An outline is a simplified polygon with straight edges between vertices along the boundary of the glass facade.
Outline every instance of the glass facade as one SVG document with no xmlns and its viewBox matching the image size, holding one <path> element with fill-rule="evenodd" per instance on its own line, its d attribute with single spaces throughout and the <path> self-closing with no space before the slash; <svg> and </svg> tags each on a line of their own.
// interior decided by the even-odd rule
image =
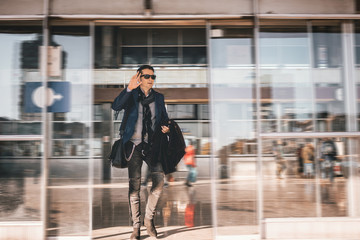
<svg viewBox="0 0 360 240">
<path fill-rule="evenodd" d="M 357 148 L 359 141 L 358 137 L 353 138 L 351 133 L 358 129 L 356 121 L 352 121 L 354 111 L 352 106 L 357 106 L 357 97 L 349 97 L 356 84 L 348 74 L 354 67 L 350 56 L 356 46 L 351 45 L 351 38 L 356 39 L 345 22 L 329 20 L 325 21 L 289 20 L 259 20 L 257 27 L 245 20 L 230 23 L 226 26 L 221 26 L 216 22 L 210 26 L 210 100 L 213 144 L 214 212 L 217 217 L 213 218 L 217 236 L 229 237 L 236 236 L 282 239 L 280 235 L 275 237 L 274 233 L 284 227 L 296 228 L 299 221 L 316 221 L 321 222 L 320 218 L 359 217 L 358 209 L 354 205 L 358 198 L 358 167 L 359 157 Z M 224 195 L 224 188 L 240 197 Z M 329 146 L 334 146 L 331 154 L 325 153 Z M 280 224 L 286 222 L 291 225 Z"/>
<path fill-rule="evenodd" d="M 312 88 L 310 47 L 309 36 L 307 29 L 307 25 L 305 21 L 293 22 L 287 21 L 288 25 L 274 25 L 277 23 L 264 23 L 260 25 L 259 41 L 260 61 L 259 66 L 260 70 L 261 94 L 262 132 L 294 132 L 315 131 L 312 119 L 313 114 L 312 105 Z"/>
<path fill-rule="evenodd" d="M 96 36 L 97 38 L 96 45 L 98 49 L 95 56 L 96 68 L 106 68 L 131 67 L 135 65 L 148 64 L 155 66 L 205 66 L 207 62 L 206 57 L 206 37 L 205 28 L 185 28 L 164 27 L 158 28 L 124 27 L 118 26 L 114 27 L 108 26 L 96 26 Z"/>
<path fill-rule="evenodd" d="M 258 229 L 256 187 L 256 162 L 253 157 L 257 150 L 256 139 L 256 123 L 255 66 L 254 39 L 253 24 L 248 22 L 240 22 L 225 26 L 215 24 L 211 28 L 210 52 L 211 64 L 211 100 L 213 129 L 213 154 L 218 157 L 214 161 L 216 171 L 215 176 L 226 181 L 216 182 L 215 187 L 216 200 L 215 221 L 218 235 L 246 235 L 257 234 Z M 252 177 L 244 181 L 245 174 Z M 227 185 L 227 192 L 224 192 L 224 185 Z M 238 198 L 235 196 L 247 196 Z"/>
<path fill-rule="evenodd" d="M 278 221 L 292 221 L 296 218 L 308 219 L 360 217 L 359 165 L 360 81 L 359 64 L 360 22 L 333 20 L 263 20 L 243 19 L 228 21 L 208 21 L 206 25 L 172 25 L 110 24 L 87 21 L 51 22 L 48 36 L 40 21 L 0 21 L 0 28 L 0 97 L 4 104 L 0 111 L 0 222 L 38 222 L 44 225 L 44 234 L 49 237 L 92 238 L 101 239 L 100 230 L 118 227 L 124 232 L 128 232 L 127 170 L 110 168 L 107 158 L 112 143 L 117 139 L 123 112 L 116 119 L 110 106 L 112 101 L 127 84 L 140 64 L 150 64 L 155 67 L 157 76 L 155 88 L 164 93 L 169 116 L 179 124 L 187 142 L 191 141 L 195 145 L 199 185 L 196 190 L 183 193 L 179 183 L 185 179 L 187 170 L 182 160 L 176 172 L 167 180 L 176 179 L 172 190 L 166 190 L 159 204 L 158 225 L 164 227 L 184 225 L 216 229 L 212 238 L 265 238 L 265 228 Z M 209 94 L 203 98 L 202 90 Z M 197 217 L 189 218 L 195 212 Z M 44 93 L 48 98 L 45 104 Z M 49 60 L 45 61 L 45 52 Z"/>
<path fill-rule="evenodd" d="M 24 98 L 29 82 L 35 81 L 39 81 L 41 86 L 41 81 L 38 52 L 39 48 L 42 44 L 42 31 L 41 22 L 16 22 L 14 27 L 9 24 L 0 24 L 1 53 L 0 62 L 0 96 L 3 103 L 0 112 L 0 134 L 1 138 L 0 145 L 0 179 L 1 183 L 0 198 L 0 221 L 41 221 L 41 159 L 43 152 L 43 144 L 41 140 L 42 130 L 42 112 L 28 112 L 28 107 Z"/>
<path fill-rule="evenodd" d="M 72 237 L 88 235 L 92 228 L 90 224 L 91 214 L 90 210 L 92 203 L 90 183 L 91 177 L 90 173 L 92 165 L 92 144 L 93 98 L 92 93 L 93 89 L 91 75 L 91 60 L 90 56 L 91 48 L 90 26 L 74 26 L 54 26 L 49 29 L 50 31 L 49 41 L 52 45 L 61 46 L 62 57 L 61 64 L 61 73 L 57 76 L 50 76 L 48 81 L 60 81 L 70 83 L 69 96 L 70 102 L 69 111 L 52 113 L 50 124 L 51 124 L 51 157 L 48 161 L 48 189 L 47 193 L 48 201 L 48 209 L 47 236 L 72 236 Z M 77 214 L 74 215 L 75 208 Z"/>
</svg>

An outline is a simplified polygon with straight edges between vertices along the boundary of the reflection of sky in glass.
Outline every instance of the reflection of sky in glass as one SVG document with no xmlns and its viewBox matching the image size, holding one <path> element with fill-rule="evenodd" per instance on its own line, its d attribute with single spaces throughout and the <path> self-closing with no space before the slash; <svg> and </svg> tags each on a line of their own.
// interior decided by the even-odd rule
<svg viewBox="0 0 360 240">
<path fill-rule="evenodd" d="M 271 103 L 273 109 L 272 114 L 276 119 L 288 118 L 295 119 L 306 119 L 310 118 L 313 111 L 311 102 L 312 96 L 312 82 L 310 72 L 309 40 L 306 33 L 269 32 L 260 32 L 260 54 L 261 74 L 261 79 L 263 86 L 269 87 L 269 96 L 274 102 Z M 263 67 L 275 67 L 272 69 L 267 69 Z"/>
<path fill-rule="evenodd" d="M 223 146 L 227 146 L 241 139 L 250 139 L 254 138 L 255 126 L 252 117 L 255 110 L 251 103 L 254 97 L 253 94 L 254 80 L 253 75 L 255 71 L 251 68 L 254 66 L 252 38 L 218 38 L 211 40 L 212 85 L 213 89 L 213 105 L 215 128 L 214 136 L 216 141 L 214 146 L 218 152 Z M 238 101 L 240 99 L 243 101 Z"/>
<path fill-rule="evenodd" d="M 225 39 L 212 39 L 211 42 L 212 47 L 211 52 L 212 50 L 212 63 L 213 67 L 220 67 L 241 66 L 248 66 L 254 64 L 252 49 L 252 39 L 246 38 L 237 39 L 232 38 L 228 39 L 224 38 Z"/>
<path fill-rule="evenodd" d="M 260 64 L 265 65 L 302 65 L 309 66 L 310 62 L 308 40 L 306 33 L 286 33 L 264 32 L 260 32 Z"/>
<path fill-rule="evenodd" d="M 67 52 L 67 56 L 66 69 L 90 69 L 90 36 L 80 36 L 58 35 L 53 35 L 53 39 L 56 43 L 61 45 L 63 51 Z"/>
<path fill-rule="evenodd" d="M 246 103 L 242 104 L 232 104 L 229 102 L 224 102 L 220 103 L 214 102 L 214 115 L 215 131 L 214 136 L 217 142 L 215 146 L 217 150 L 224 146 L 228 145 L 232 143 L 237 139 L 253 139 L 255 136 L 255 123 L 252 119 L 251 114 L 255 111 L 255 107 Z"/>
</svg>

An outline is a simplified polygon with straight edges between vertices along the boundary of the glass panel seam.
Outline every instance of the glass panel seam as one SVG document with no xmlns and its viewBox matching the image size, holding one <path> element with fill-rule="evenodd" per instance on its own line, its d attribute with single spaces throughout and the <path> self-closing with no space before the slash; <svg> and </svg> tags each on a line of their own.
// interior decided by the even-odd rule
<svg viewBox="0 0 360 240">
<path fill-rule="evenodd" d="M 256 196 L 257 206 L 258 222 L 260 237 L 261 238 L 265 237 L 264 231 L 264 227 L 262 223 L 264 216 L 264 209 L 263 204 L 264 206 L 263 199 L 264 199 L 263 192 L 263 182 L 262 159 L 262 139 L 260 138 L 261 130 L 261 123 L 262 125 L 261 118 L 261 90 L 260 67 L 259 69 L 260 61 L 260 45 L 259 37 L 260 27 L 259 8 L 259 4 L 258 0 L 253 0 L 253 10 L 255 14 L 254 21 L 254 28 L 253 32 L 254 36 L 253 41 L 255 54 L 255 74 L 256 108 L 256 140 L 258 145 L 257 152 L 257 158 L 256 173 L 257 179 L 256 183 L 257 187 L 257 198 Z"/>
<path fill-rule="evenodd" d="M 88 222 L 89 220 L 89 232 L 88 236 L 92 238 L 93 222 L 93 213 L 94 181 L 94 128 L 93 115 L 94 117 L 93 110 L 93 104 L 94 93 L 93 88 L 94 84 L 93 83 L 94 61 L 95 53 L 94 55 L 95 47 L 95 23 L 90 21 L 89 27 L 90 32 L 89 57 L 90 57 L 89 62 L 89 83 L 90 85 L 88 94 L 90 99 L 89 110 L 90 121 L 89 128 L 89 156 L 88 190 L 89 217 Z"/>
<path fill-rule="evenodd" d="M 217 218 L 217 207 L 216 184 L 216 178 L 215 171 L 216 167 L 215 158 L 215 152 L 214 148 L 215 144 L 214 136 L 215 130 L 215 125 L 214 121 L 215 117 L 214 110 L 214 105 L 210 102 L 214 100 L 214 91 L 212 87 L 212 82 L 211 71 L 212 67 L 211 52 L 211 23 L 208 21 L 206 21 L 206 33 L 207 37 L 206 38 L 208 47 L 207 50 L 207 55 L 209 67 L 207 76 L 209 85 L 210 85 L 209 90 L 209 100 L 210 98 L 209 114 L 211 117 L 212 121 L 210 121 L 211 137 L 211 146 L 210 151 L 211 157 L 210 166 L 211 188 L 211 200 L 212 212 L 213 234 L 213 238 L 216 239 L 217 235 L 217 229 L 218 225 Z"/>
</svg>

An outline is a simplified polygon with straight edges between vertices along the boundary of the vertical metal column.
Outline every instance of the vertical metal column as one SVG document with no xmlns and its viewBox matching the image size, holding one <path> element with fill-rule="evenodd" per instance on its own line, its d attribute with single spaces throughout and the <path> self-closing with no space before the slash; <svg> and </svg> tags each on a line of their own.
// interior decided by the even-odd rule
<svg viewBox="0 0 360 240">
<path fill-rule="evenodd" d="M 93 189 L 94 171 L 94 156 L 93 152 L 94 146 L 93 147 L 94 139 L 94 122 L 93 115 L 94 117 L 93 111 L 94 95 L 93 86 L 94 88 L 93 79 L 93 75 L 95 43 L 95 26 L 94 22 L 89 23 L 90 33 L 90 39 L 89 50 L 90 54 L 89 65 L 89 81 L 88 81 L 90 85 L 89 90 L 90 101 L 89 106 L 90 117 L 89 136 L 89 154 L 88 185 L 88 189 L 89 219 L 89 234 L 88 232 L 89 239 L 92 239 L 93 215 L 93 195 L 94 187 Z"/>
<path fill-rule="evenodd" d="M 215 151 L 214 149 L 215 145 L 214 141 L 215 125 L 214 121 L 215 117 L 214 110 L 214 96 L 213 85 L 211 75 L 212 62 L 211 59 L 211 24 L 207 20 L 206 25 L 207 46 L 208 46 L 207 50 L 208 68 L 207 76 L 209 88 L 209 93 L 210 105 L 209 110 L 211 118 L 210 126 L 211 126 L 211 155 L 210 169 L 211 185 L 211 199 L 212 213 L 213 235 L 213 239 L 217 239 L 217 225 L 218 227 L 217 218 L 217 204 L 216 185 L 216 181 L 217 177 L 216 172 Z"/>
<path fill-rule="evenodd" d="M 262 140 L 260 135 L 261 133 L 261 90 L 260 71 L 259 67 L 260 63 L 260 52 L 259 37 L 260 27 L 258 13 L 259 13 L 258 8 L 258 0 L 254 0 L 253 10 L 254 12 L 254 32 L 255 54 L 255 75 L 256 97 L 256 130 L 256 136 L 258 149 L 257 150 L 257 159 L 256 163 L 257 163 L 256 167 L 257 171 L 257 208 L 259 229 L 260 237 L 263 238 L 265 234 L 264 231 L 263 221 L 264 217 L 263 210 L 263 180 L 262 157 Z"/>
<path fill-rule="evenodd" d="M 49 113 L 47 113 L 47 100 L 48 96 L 47 92 L 48 82 L 48 65 L 47 67 L 48 59 L 49 31 L 49 0 L 44 0 L 44 8 L 43 15 L 44 13 L 43 28 L 43 40 L 44 52 L 43 52 L 45 60 L 39 62 L 44 66 L 39 66 L 41 70 L 41 74 L 43 90 L 42 95 L 43 93 L 42 126 L 42 143 L 43 149 L 41 169 L 42 173 L 41 182 L 41 220 L 43 224 L 42 229 L 42 239 L 45 240 L 47 237 L 48 213 L 48 174 L 49 140 Z M 40 59 L 44 57 L 39 54 Z"/>
<path fill-rule="evenodd" d="M 345 107 L 347 116 L 346 121 L 346 132 L 354 132 L 358 130 L 357 121 L 357 108 L 356 104 L 357 100 L 356 93 L 355 68 L 355 58 L 354 53 L 355 49 L 354 40 L 353 21 L 347 21 L 342 23 L 342 39 L 343 53 L 344 91 L 343 89 L 344 95 Z M 357 139 L 350 138 L 348 144 L 349 165 L 348 192 L 348 215 L 353 217 L 356 216 L 360 216 L 359 195 L 359 189 L 357 189 L 358 178 L 357 173 L 354 168 L 354 164 L 357 162 L 356 155 L 356 142 L 359 140 Z"/>
<path fill-rule="evenodd" d="M 355 49 L 354 39 L 353 22 L 347 21 L 342 23 L 342 39 L 343 53 L 344 75 L 344 97 L 346 109 L 348 116 L 346 120 L 346 124 L 347 128 L 346 131 L 350 132 L 354 132 L 358 130 L 357 117 L 357 108 L 356 103 L 357 99 L 356 92 L 355 69 L 355 57 L 354 53 Z"/>
<path fill-rule="evenodd" d="M 309 46 L 309 52 L 310 64 L 309 68 L 310 72 L 311 92 L 312 116 L 313 128 L 313 132 L 319 131 L 317 130 L 316 123 L 316 85 L 313 72 L 313 68 L 315 65 L 314 58 L 314 54 L 313 56 L 315 49 L 313 43 L 314 43 L 313 38 L 312 23 L 311 21 L 307 21 L 308 42 Z M 316 212 L 316 216 L 321 218 L 322 214 L 321 199 L 320 174 L 320 170 L 318 160 L 318 158 L 315 158 L 315 182 Z M 320 142 L 318 140 L 314 141 L 314 145 L 315 149 L 319 149 L 318 148 L 317 144 Z"/>
</svg>

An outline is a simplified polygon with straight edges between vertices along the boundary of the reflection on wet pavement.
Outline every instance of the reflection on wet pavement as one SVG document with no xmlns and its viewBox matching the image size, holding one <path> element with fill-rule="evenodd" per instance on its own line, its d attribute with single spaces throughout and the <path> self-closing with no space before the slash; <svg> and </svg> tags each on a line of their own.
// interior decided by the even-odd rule
<svg viewBox="0 0 360 240">
<path fill-rule="evenodd" d="M 2 178 L 0 180 L 0 221 L 40 221 L 40 186 L 38 178 L 10 178 L 6 179 Z"/>
<path fill-rule="evenodd" d="M 158 230 L 158 239 L 174 239 L 176 235 L 178 240 L 180 237 L 187 238 L 190 236 L 195 236 L 190 239 L 212 239 L 211 214 L 211 194 L 209 181 L 203 183 L 199 183 L 194 187 L 187 187 L 181 182 L 170 183 L 164 190 L 158 204 L 155 223 Z M 125 182 L 122 187 L 94 189 L 93 226 L 93 239 L 127 239 L 131 233 L 132 229 L 129 214 L 127 195 L 128 189 Z M 145 213 L 145 200 L 149 191 L 151 186 L 141 188 L 141 205 L 142 213 Z M 151 239 L 146 232 L 145 227 L 142 227 L 142 239 Z M 201 233 L 203 237 L 197 235 Z"/>
<path fill-rule="evenodd" d="M 49 236 L 65 236 L 82 235 L 90 229 L 89 197 L 93 196 L 92 203 L 92 229 L 93 239 L 127 239 L 132 229 L 130 220 L 127 196 L 128 192 L 127 182 L 121 182 L 105 184 L 94 184 L 93 195 L 89 194 L 90 189 L 86 183 L 79 183 L 76 179 L 72 183 L 68 180 L 67 185 L 54 183 L 54 185 L 49 187 Z M 264 218 L 313 217 L 336 217 L 347 216 L 347 179 L 338 176 L 332 184 L 326 179 L 299 179 L 295 178 L 283 179 L 264 179 L 263 195 L 264 213 Z M 157 209 L 155 222 L 159 232 L 159 239 L 178 239 L 182 238 L 197 239 L 213 239 L 211 180 L 200 180 L 191 187 L 185 186 L 182 181 L 172 182 L 163 192 Z M 253 179 L 241 180 L 216 180 L 217 220 L 217 231 L 218 235 L 241 234 L 258 234 L 257 206 L 257 181 Z M 0 221 L 40 221 L 40 179 L 26 177 L 22 179 L 0 179 Z M 142 211 L 144 213 L 146 195 L 150 189 L 149 185 L 141 189 Z M 148 238 L 145 227 L 142 227 L 143 240 Z M 315 192 L 319 190 L 318 196 Z"/>
<path fill-rule="evenodd" d="M 299 217 L 317 217 L 318 207 L 322 216 L 346 216 L 346 178 L 337 178 L 333 184 L 325 180 L 320 180 L 321 200 L 317 205 L 316 196 L 316 179 L 293 179 L 265 179 L 264 184 L 264 214 L 266 218 Z M 173 183 L 169 187 L 165 188 L 157 209 L 156 225 L 161 233 L 159 238 L 174 239 L 180 239 L 180 235 L 185 238 L 196 239 L 213 239 L 210 181 L 198 181 L 191 189 L 178 182 Z M 217 231 L 218 235 L 258 234 L 257 206 L 256 195 L 256 179 L 251 180 L 220 180 L 216 182 L 217 196 Z M 132 230 L 128 212 L 127 195 L 127 187 L 124 182 L 124 188 L 103 188 L 95 189 L 94 204 L 93 235 L 94 239 L 126 239 Z M 144 211 L 147 188 L 142 188 L 142 211 Z M 143 226 L 143 239 L 147 239 L 146 231 Z M 109 236 L 108 232 L 113 232 L 113 236 Z"/>
<path fill-rule="evenodd" d="M 158 204 L 156 215 L 156 225 L 167 226 L 198 226 L 211 225 L 211 203 L 210 188 L 209 184 L 199 184 L 196 188 L 192 187 L 186 187 L 185 185 L 175 184 L 165 188 Z M 127 195 L 127 185 L 122 188 L 108 188 L 94 189 L 94 200 L 93 211 L 94 215 L 93 224 L 93 228 L 97 229 L 105 227 L 124 226 L 128 226 L 130 225 Z M 141 205 L 142 213 L 145 213 L 145 200 L 150 189 L 150 187 L 146 188 L 142 186 L 141 195 Z"/>
</svg>

